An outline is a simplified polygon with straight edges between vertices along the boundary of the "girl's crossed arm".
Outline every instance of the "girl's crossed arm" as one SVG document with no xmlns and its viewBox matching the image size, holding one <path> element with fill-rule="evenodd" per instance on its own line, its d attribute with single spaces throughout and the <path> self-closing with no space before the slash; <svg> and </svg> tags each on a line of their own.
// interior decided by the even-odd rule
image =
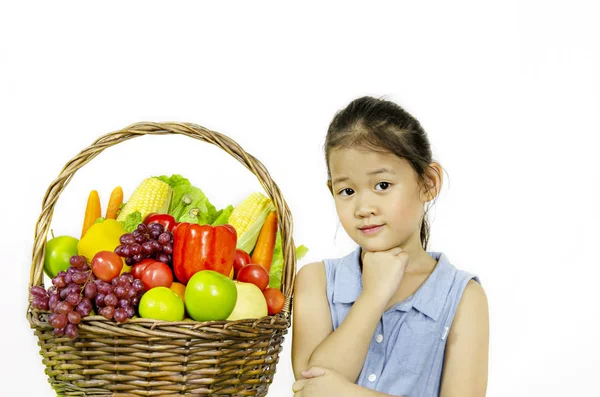
<svg viewBox="0 0 600 397">
<path fill-rule="evenodd" d="M 370 343 L 388 303 L 400 284 L 408 262 L 408 255 L 400 246 L 384 251 L 373 252 L 363 251 L 362 290 L 343 321 L 334 332 L 333 328 L 326 289 L 327 284 L 324 263 L 318 262 L 302 267 L 296 278 L 295 287 L 292 362 L 296 379 L 300 379 L 302 371 L 310 366 L 317 365 L 329 368 L 339 373 L 351 382 L 355 384 L 364 364 Z"/>
<path fill-rule="evenodd" d="M 385 308 L 382 300 L 372 299 L 367 295 L 361 294 L 340 326 L 334 332 L 326 291 L 326 280 L 324 263 L 316 262 L 302 267 L 296 277 L 294 295 L 292 361 L 295 379 L 303 379 L 301 372 L 315 365 L 333 369 L 354 384 L 360 373 L 364 363 L 370 342 Z"/>
<path fill-rule="evenodd" d="M 340 396 L 347 397 L 391 397 L 392 395 L 372 390 L 352 383 L 335 371 L 326 368 L 314 366 L 302 373 L 307 379 L 296 381 L 291 388 L 294 393 L 294 397 L 336 397 Z"/>
</svg>

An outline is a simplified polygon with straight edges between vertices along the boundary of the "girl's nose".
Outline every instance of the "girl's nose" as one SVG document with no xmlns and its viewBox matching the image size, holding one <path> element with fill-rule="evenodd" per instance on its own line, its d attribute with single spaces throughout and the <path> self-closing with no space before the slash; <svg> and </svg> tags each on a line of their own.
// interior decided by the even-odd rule
<svg viewBox="0 0 600 397">
<path fill-rule="evenodd" d="M 371 216 L 376 214 L 376 208 L 372 200 L 366 200 L 363 198 L 358 201 L 355 210 L 355 216 L 358 218 L 367 218 Z"/>
</svg>

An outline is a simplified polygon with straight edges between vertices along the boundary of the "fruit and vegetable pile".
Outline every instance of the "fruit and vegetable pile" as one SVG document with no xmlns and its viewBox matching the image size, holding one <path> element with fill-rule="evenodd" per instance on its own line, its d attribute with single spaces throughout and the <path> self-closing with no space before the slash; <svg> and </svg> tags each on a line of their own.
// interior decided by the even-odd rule
<svg viewBox="0 0 600 397">
<path fill-rule="evenodd" d="M 47 240 L 43 271 L 53 282 L 47 290 L 40 286 L 30 288 L 33 309 L 50 312 L 49 321 L 58 337 L 65 335 L 72 339 L 78 336 L 78 325 L 85 316 L 96 315 L 121 323 L 133 318 L 144 318 L 166 321 L 212 321 L 252 319 L 277 314 L 282 310 L 285 299 L 281 291 L 283 256 L 277 215 L 271 200 L 261 193 L 254 192 L 236 206 L 231 205 L 217 211 L 202 191 L 180 175 L 148 177 L 135 190 L 125 203 L 122 187 L 117 187 L 111 192 L 104 218 L 102 217 L 99 193 L 94 190 L 89 195 L 84 215 L 82 231 L 80 238 L 63 235 Z M 302 246 L 295 248 L 298 260 L 306 254 L 308 248 Z"/>
</svg>

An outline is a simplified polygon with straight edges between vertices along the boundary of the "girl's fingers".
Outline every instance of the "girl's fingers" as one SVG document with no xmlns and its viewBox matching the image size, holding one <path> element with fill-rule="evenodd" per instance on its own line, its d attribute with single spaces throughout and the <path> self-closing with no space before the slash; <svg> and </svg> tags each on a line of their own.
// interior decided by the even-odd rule
<svg viewBox="0 0 600 397">
<path fill-rule="evenodd" d="M 292 391 L 296 394 L 294 394 L 294 397 L 295 397 L 299 396 L 295 393 L 297 393 L 301 392 L 305 385 L 307 381 L 308 380 L 300 380 L 295 382 L 294 382 L 292 386 Z"/>
</svg>

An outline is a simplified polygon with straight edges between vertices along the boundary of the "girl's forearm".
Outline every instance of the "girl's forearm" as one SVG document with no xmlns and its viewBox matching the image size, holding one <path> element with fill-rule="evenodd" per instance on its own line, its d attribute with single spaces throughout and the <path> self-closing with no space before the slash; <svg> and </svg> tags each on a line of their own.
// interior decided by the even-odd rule
<svg viewBox="0 0 600 397">
<path fill-rule="evenodd" d="M 313 352 L 309 361 L 309 366 L 317 365 L 333 369 L 353 383 L 355 383 L 362 369 L 371 340 L 385 308 L 385 304 L 374 298 L 361 294 L 355 302 L 344 320 L 337 329 L 326 338 Z"/>
</svg>

